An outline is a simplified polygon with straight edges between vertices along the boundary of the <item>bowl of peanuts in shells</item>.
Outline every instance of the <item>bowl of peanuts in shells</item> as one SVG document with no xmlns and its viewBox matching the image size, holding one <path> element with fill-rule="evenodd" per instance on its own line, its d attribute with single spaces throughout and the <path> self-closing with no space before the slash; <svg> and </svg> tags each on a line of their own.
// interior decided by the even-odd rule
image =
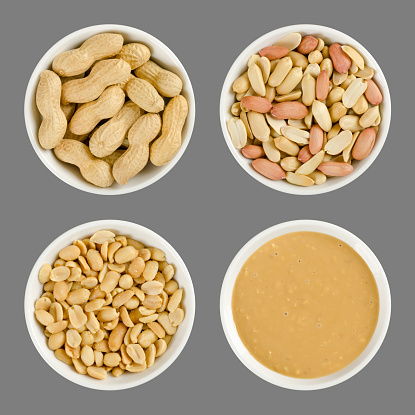
<svg viewBox="0 0 415 415">
<path fill-rule="evenodd" d="M 101 220 L 83 224 L 67 231 L 52 242 L 39 257 L 32 270 L 27 283 L 24 303 L 26 323 L 31 338 L 39 353 L 52 369 L 70 381 L 89 388 L 104 390 L 117 390 L 135 387 L 149 381 L 159 375 L 171 365 L 183 350 L 192 330 L 195 312 L 195 298 L 192 280 L 184 262 L 172 246 L 156 233 L 135 223 L 116 220 Z"/>
<path fill-rule="evenodd" d="M 87 27 L 69 34 L 51 47 L 40 60 L 33 72 L 27 86 L 24 109 L 26 127 L 30 141 L 38 157 L 53 174 L 69 185 L 87 192 L 106 195 L 130 193 L 151 185 L 170 171 L 183 155 L 191 138 L 195 116 L 195 105 L 192 85 L 185 69 L 174 53 L 161 41 L 149 34 L 136 28 L 121 25 L 108 24 Z"/>
<path fill-rule="evenodd" d="M 237 57 L 229 71 L 224 83 L 220 100 L 220 121 L 225 141 L 234 157 L 244 170 L 257 180 L 270 188 L 287 193 L 303 195 L 319 194 L 338 189 L 353 181 L 369 168 L 381 151 L 388 133 L 391 115 L 391 101 L 387 82 L 378 64 L 369 52 L 358 42 L 351 37 L 337 30 L 323 26 L 304 24 L 280 28 L 264 35 L 252 43 Z"/>
</svg>

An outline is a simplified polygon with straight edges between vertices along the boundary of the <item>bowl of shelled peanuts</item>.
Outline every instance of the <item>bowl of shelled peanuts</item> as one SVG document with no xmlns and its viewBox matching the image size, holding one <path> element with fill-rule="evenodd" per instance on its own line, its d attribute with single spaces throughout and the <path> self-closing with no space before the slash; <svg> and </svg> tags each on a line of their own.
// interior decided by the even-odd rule
<svg viewBox="0 0 415 415">
<path fill-rule="evenodd" d="M 195 311 L 195 297 L 191 277 L 183 261 L 173 247 L 158 234 L 137 224 L 116 220 L 101 220 L 83 224 L 67 231 L 52 242 L 40 255 L 32 270 L 27 283 L 24 303 L 26 323 L 31 338 L 37 350 L 50 367 L 70 381 L 89 388 L 105 390 L 117 390 L 131 388 L 147 382 L 160 374 L 172 364 L 184 348 L 192 330 Z"/>
<path fill-rule="evenodd" d="M 195 115 L 195 105 L 192 85 L 184 67 L 172 51 L 160 41 L 146 32 L 128 26 L 107 24 L 88 27 L 69 34 L 50 48 L 41 59 L 34 70 L 27 86 L 24 109 L 26 126 L 31 143 L 40 159 L 55 175 L 68 184 L 85 191 L 98 194 L 120 194 L 132 192 L 150 185 L 168 173 L 182 156 L 191 138 Z"/>
<path fill-rule="evenodd" d="M 287 193 L 305 195 L 325 193 L 340 188 L 356 179 L 372 164 L 382 149 L 388 133 L 391 115 L 391 103 L 388 85 L 380 67 L 368 51 L 358 42 L 344 33 L 327 27 L 315 25 L 295 25 L 281 28 L 266 34 L 249 45 L 236 59 L 229 71 L 223 86 L 220 102 L 220 121 L 225 140 L 232 154 L 245 171 L 257 180 L 270 188 Z"/>
</svg>

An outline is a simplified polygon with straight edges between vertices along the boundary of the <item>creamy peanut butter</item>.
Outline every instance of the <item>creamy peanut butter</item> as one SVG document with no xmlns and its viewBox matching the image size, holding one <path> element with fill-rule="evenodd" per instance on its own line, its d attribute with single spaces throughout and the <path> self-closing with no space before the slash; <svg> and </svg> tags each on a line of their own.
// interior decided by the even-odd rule
<svg viewBox="0 0 415 415">
<path fill-rule="evenodd" d="M 356 359 L 367 346 L 376 328 L 379 310 L 379 297 L 376 282 L 368 266 L 356 251 L 342 241 L 329 235 L 311 232 L 297 232 L 284 235 L 269 241 L 248 258 L 237 277 L 233 291 L 232 304 L 233 316 L 238 333 L 244 345 L 255 359 L 270 369 L 287 376 L 299 378 L 315 378 L 331 374 L 344 368 Z"/>
</svg>

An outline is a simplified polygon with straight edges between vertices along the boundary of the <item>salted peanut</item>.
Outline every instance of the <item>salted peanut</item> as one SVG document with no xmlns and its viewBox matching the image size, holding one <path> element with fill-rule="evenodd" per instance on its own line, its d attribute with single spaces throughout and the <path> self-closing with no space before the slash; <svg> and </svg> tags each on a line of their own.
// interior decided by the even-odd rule
<svg viewBox="0 0 415 415">
<path fill-rule="evenodd" d="M 327 132 L 332 128 L 332 123 L 329 112 L 326 106 L 322 102 L 315 100 L 312 105 L 312 109 L 313 115 L 316 121 L 323 130 Z"/>
<path fill-rule="evenodd" d="M 130 288 L 134 293 L 137 298 L 141 301 L 143 301 L 145 297 L 145 295 L 138 287 L 134 286 Z"/>
<path fill-rule="evenodd" d="M 158 357 L 164 354 L 167 349 L 167 344 L 165 340 L 161 339 L 158 339 L 154 344 L 154 345 L 156 348 L 156 357 Z"/>
<path fill-rule="evenodd" d="M 350 85 L 346 90 L 343 95 L 342 100 L 343 103 L 346 108 L 352 108 L 356 103 L 360 97 L 364 94 L 366 90 L 368 85 L 367 81 L 363 80 L 364 79 L 356 78 Z"/>
<path fill-rule="evenodd" d="M 263 114 L 251 111 L 249 111 L 247 116 L 252 133 L 254 137 L 261 141 L 268 141 L 270 134 L 270 129 L 267 123 Z"/>
<path fill-rule="evenodd" d="M 120 278 L 120 274 L 118 272 L 114 271 L 110 271 L 108 272 L 107 272 L 103 280 L 100 285 L 100 289 L 107 294 L 114 290 L 115 288 L 118 284 Z"/>
<path fill-rule="evenodd" d="M 312 172 L 316 170 L 318 166 L 322 163 L 324 157 L 325 151 L 321 150 L 309 160 L 300 166 L 295 172 L 296 174 L 307 175 L 311 174 Z M 307 182 L 304 178 L 303 182 Z"/>
<path fill-rule="evenodd" d="M 287 138 L 291 141 L 301 145 L 305 145 L 309 143 L 309 132 L 295 127 L 290 126 L 286 126 L 281 128 L 281 132 L 283 136 Z"/>
<path fill-rule="evenodd" d="M 167 306 L 168 300 L 169 299 L 168 294 L 164 291 L 162 291 L 161 296 L 162 300 L 162 304 L 156 311 L 159 313 L 165 310 Z"/>
<path fill-rule="evenodd" d="M 293 90 L 301 81 L 303 74 L 302 68 L 300 67 L 293 67 L 289 72 L 288 74 L 282 82 L 281 84 L 276 87 L 276 92 L 280 95 L 287 94 Z"/>
<path fill-rule="evenodd" d="M 84 288 L 78 288 L 73 291 L 69 292 L 69 293 L 66 299 L 67 303 L 71 305 L 79 305 L 87 302 L 89 298 L 90 294 L 90 291 Z"/>
<path fill-rule="evenodd" d="M 351 143 L 352 139 L 352 132 L 348 130 L 346 130 L 341 132 L 336 136 L 329 140 L 325 146 L 325 150 L 328 154 L 335 155 L 339 154 Z"/>
<path fill-rule="evenodd" d="M 63 348 L 59 348 L 55 350 L 54 351 L 54 355 L 57 359 L 70 366 L 74 365 L 73 364 L 72 360 L 66 353 Z"/>
<path fill-rule="evenodd" d="M 357 101 L 355 105 L 352 108 L 354 112 L 358 115 L 361 115 L 367 111 L 369 107 L 368 104 L 368 102 L 365 96 L 366 95 L 362 95 Z"/>
<path fill-rule="evenodd" d="M 107 375 L 107 371 L 102 367 L 90 366 L 88 367 L 87 368 L 87 374 L 91 377 L 100 380 L 106 379 Z"/>
<path fill-rule="evenodd" d="M 44 326 L 47 326 L 53 323 L 54 322 L 54 318 L 53 317 L 50 313 L 45 310 L 36 310 L 34 314 L 35 314 L 35 318 L 39 321 L 38 322 Z"/>
<path fill-rule="evenodd" d="M 108 261 L 109 263 L 113 263 L 114 261 L 114 256 L 118 249 L 119 249 L 123 246 L 122 245 L 120 242 L 114 241 L 116 242 L 111 243 L 108 248 Z"/>
<path fill-rule="evenodd" d="M 133 278 L 137 278 L 140 277 L 145 267 L 145 261 L 139 255 L 137 258 L 133 259 L 133 260 L 128 267 L 128 272 Z"/>
<path fill-rule="evenodd" d="M 139 306 L 140 302 L 140 300 L 136 297 L 134 296 L 123 305 L 129 310 L 133 310 L 137 308 Z M 131 288 L 133 288 L 132 286 Z"/>
<path fill-rule="evenodd" d="M 173 335 L 176 333 L 177 329 L 177 327 L 174 327 L 171 323 L 169 318 L 169 314 L 166 312 L 161 312 L 163 313 L 159 314 L 158 321 L 168 335 Z M 157 336 L 154 335 L 156 338 L 157 341 Z"/>
<path fill-rule="evenodd" d="M 318 171 L 319 170 L 327 176 L 345 176 L 349 174 L 353 171 L 353 167 L 351 164 L 344 162 L 339 162 L 327 161 L 329 162 L 324 162 L 318 167 Z"/>
<path fill-rule="evenodd" d="M 78 266 L 76 267 L 70 268 L 70 275 L 68 279 L 66 280 L 69 282 L 74 282 L 83 280 L 84 276 L 82 275 L 82 271 Z"/>
<path fill-rule="evenodd" d="M 103 365 L 103 356 L 104 356 L 102 352 L 95 350 L 93 350 L 94 356 L 95 365 L 98 367 L 104 366 Z"/>
<path fill-rule="evenodd" d="M 332 78 L 332 81 L 334 85 L 338 86 L 340 85 L 347 79 L 348 75 L 347 73 L 340 73 L 335 70 L 334 70 Z"/>
<path fill-rule="evenodd" d="M 81 360 L 85 366 L 92 366 L 95 362 L 95 358 L 93 349 L 88 345 L 86 345 L 82 347 L 80 356 Z"/>
<path fill-rule="evenodd" d="M 263 150 L 268 159 L 269 160 L 276 163 L 280 161 L 281 154 L 277 147 L 275 145 L 274 139 L 263 143 Z"/>
<path fill-rule="evenodd" d="M 375 106 L 370 108 L 360 117 L 359 121 L 360 125 L 364 128 L 367 128 L 373 125 L 376 121 L 380 115 L 379 110 L 379 106 Z"/>
<path fill-rule="evenodd" d="M 296 158 L 298 157 L 284 157 L 281 161 L 281 166 L 284 171 L 288 172 L 292 172 L 296 170 L 297 168 L 301 166 L 301 162 Z"/>
<path fill-rule="evenodd" d="M 140 305 L 139 310 L 143 317 L 144 316 L 149 316 L 155 313 L 156 311 L 156 309 L 151 309 L 144 307 L 146 306 L 141 306 Z"/>
<path fill-rule="evenodd" d="M 140 344 L 131 344 L 126 347 L 126 352 L 131 359 L 136 363 L 141 364 L 145 361 L 145 352 Z"/>
<path fill-rule="evenodd" d="M 53 289 L 53 294 L 56 300 L 59 301 L 65 301 L 67 298 L 69 293 L 70 287 L 65 281 L 61 281 L 54 284 Z"/>
<path fill-rule="evenodd" d="M 145 267 L 142 274 L 146 282 L 147 281 L 153 281 L 158 271 L 158 262 L 153 260 L 149 260 L 145 265 Z"/>
<path fill-rule="evenodd" d="M 81 347 L 85 346 L 86 345 L 92 346 L 94 342 L 94 337 L 92 333 L 88 330 L 86 330 L 81 333 Z"/>
<path fill-rule="evenodd" d="M 337 43 L 333 43 L 329 48 L 329 53 L 334 67 L 337 72 L 342 73 L 347 73 L 351 65 L 351 60 L 349 56 L 345 53 L 341 47 L 341 45 Z"/>
<path fill-rule="evenodd" d="M 155 278 L 154 281 L 156 281 L 162 284 L 163 288 L 165 285 L 166 281 L 164 275 L 160 272 L 161 270 L 160 264 L 159 262 L 159 272 L 157 273 Z M 166 265 L 168 265 L 167 262 Z M 163 269 L 165 268 L 164 266 Z M 164 260 L 163 262 L 165 262 Z"/>
<path fill-rule="evenodd" d="M 166 283 L 170 281 L 174 276 L 175 272 L 173 265 L 169 264 L 162 270 L 163 277 L 164 275 L 165 281 Z"/>
<path fill-rule="evenodd" d="M 57 283 L 53 281 L 48 281 L 48 282 L 44 284 L 43 289 L 46 292 L 53 292 L 55 284 Z"/>
<path fill-rule="evenodd" d="M 128 365 L 126 365 L 125 370 L 126 370 L 133 373 L 138 373 L 142 372 L 147 369 L 146 362 L 145 362 L 141 364 L 136 363 L 132 363 Z"/>
<path fill-rule="evenodd" d="M 130 246 L 125 246 L 127 247 L 122 247 L 115 252 L 114 259 L 116 263 L 121 264 L 128 262 L 130 262 L 135 259 L 138 255 L 138 252 L 134 247 Z"/>
<path fill-rule="evenodd" d="M 103 267 L 103 260 L 100 254 L 97 250 L 93 249 L 89 249 L 86 258 L 88 263 L 90 267 L 93 271 L 100 271 Z"/>
<path fill-rule="evenodd" d="M 347 109 L 341 102 L 337 102 L 329 108 L 329 112 L 332 123 L 337 123 L 340 119 L 341 118 L 347 114 Z"/>
<path fill-rule="evenodd" d="M 156 281 L 148 281 L 141 285 L 141 289 L 145 294 L 152 295 L 157 295 L 161 293 L 162 292 L 164 285 Z"/>
<path fill-rule="evenodd" d="M 303 77 L 303 78 L 301 82 L 302 90 L 302 100 L 304 104 L 304 105 L 309 106 L 313 103 L 316 97 L 316 81 L 312 75 L 308 74 Z"/>
<path fill-rule="evenodd" d="M 98 279 L 95 277 L 88 277 L 84 279 L 81 282 L 82 287 L 87 289 L 91 289 L 98 285 Z"/>
<path fill-rule="evenodd" d="M 79 359 L 80 357 L 80 347 L 76 348 L 74 348 L 70 347 L 66 342 L 64 348 L 67 355 L 73 359 Z"/>
<path fill-rule="evenodd" d="M 123 341 L 125 335 L 127 331 L 127 327 L 122 323 L 118 323 L 117 325 L 111 333 L 108 340 L 108 345 L 111 351 L 118 351 L 120 348 Z"/>
<path fill-rule="evenodd" d="M 41 297 L 42 298 L 48 298 L 51 302 L 55 301 L 55 299 L 52 293 L 53 292 L 44 292 Z M 48 283 L 50 283 L 49 281 Z"/>
<path fill-rule="evenodd" d="M 91 290 L 91 294 L 89 300 L 90 301 L 97 299 L 105 299 L 106 295 L 106 293 L 100 289 L 100 286 L 97 286 Z"/>
<path fill-rule="evenodd" d="M 263 96 L 265 95 L 266 91 L 263 75 L 261 69 L 257 64 L 254 64 L 248 67 L 248 75 L 249 81 L 252 87 L 256 94 Z"/>
<path fill-rule="evenodd" d="M 327 97 L 329 93 L 329 76 L 327 72 L 328 71 L 322 70 L 324 71 L 321 71 L 317 78 L 316 85 L 316 96 L 317 100 L 322 101 L 326 100 Z"/>
<path fill-rule="evenodd" d="M 311 64 L 319 64 L 323 61 L 323 57 L 321 52 L 317 50 L 313 50 L 315 51 L 310 52 L 308 56 L 308 60 L 310 63 Z"/>
<path fill-rule="evenodd" d="M 323 144 L 324 137 L 324 133 L 320 126 L 316 124 L 311 127 L 309 135 L 310 136 L 309 141 L 309 149 L 310 153 L 314 155 L 318 153 L 321 149 Z"/>
<path fill-rule="evenodd" d="M 69 320 L 71 324 L 74 328 L 78 328 L 86 324 L 88 319 L 87 320 L 87 316 L 79 305 L 73 305 L 73 306 L 69 308 L 68 312 L 69 318 Z"/>
<path fill-rule="evenodd" d="M 55 268 L 53 268 L 50 274 L 50 279 L 55 282 L 64 281 L 68 279 L 70 275 L 70 270 L 68 267 L 64 266 L 58 266 Z"/>
<path fill-rule="evenodd" d="M 132 344 L 136 344 L 138 341 L 138 336 L 141 332 L 143 327 L 143 323 L 137 323 L 132 328 L 130 334 L 130 340 Z"/>
<path fill-rule="evenodd" d="M 85 324 L 88 330 L 93 334 L 94 334 L 98 333 L 100 329 L 100 325 L 98 320 L 94 313 L 95 312 L 87 312 L 87 321 Z M 97 342 L 97 339 L 95 339 L 95 342 Z"/>
<path fill-rule="evenodd" d="M 260 56 L 264 56 L 268 58 L 270 60 L 280 59 L 288 54 L 289 50 L 286 48 L 282 46 L 272 45 L 274 46 L 268 46 L 259 51 L 258 53 Z"/>
<path fill-rule="evenodd" d="M 77 240 L 75 241 L 74 241 L 73 245 L 77 246 L 80 250 L 80 254 L 83 256 L 85 256 L 87 253 L 88 248 L 87 247 L 85 243 L 81 240 Z"/>
<path fill-rule="evenodd" d="M 156 295 L 146 295 L 146 296 L 143 302 L 143 306 L 151 310 L 155 310 L 161 306 L 162 304 L 162 298 Z"/>
<path fill-rule="evenodd" d="M 242 148 L 241 152 L 244 157 L 248 159 L 255 159 L 260 158 L 265 156 L 265 154 L 264 150 L 262 146 L 252 145 L 246 145 L 246 146 Z"/>
<path fill-rule="evenodd" d="M 66 335 L 64 331 L 60 331 L 60 332 L 52 334 L 50 336 L 48 339 L 48 345 L 49 349 L 54 351 L 62 347 L 65 343 L 66 339 Z"/>
<path fill-rule="evenodd" d="M 310 63 L 304 72 L 303 76 L 310 74 L 313 78 L 317 79 L 317 78 L 321 71 L 320 66 L 316 63 Z"/>
<path fill-rule="evenodd" d="M 93 234 L 89 240 L 94 243 L 98 244 L 102 244 L 106 242 L 111 243 L 115 241 L 115 235 L 112 231 L 106 230 L 99 230 Z M 83 255 L 87 254 L 86 253 L 85 251 L 82 255 Z"/>
<path fill-rule="evenodd" d="M 121 306 L 120 311 L 120 316 L 121 320 L 127 328 L 128 327 L 133 327 L 134 325 L 134 324 L 129 316 L 127 308 L 125 306 Z"/>
<path fill-rule="evenodd" d="M 275 68 L 271 75 L 269 76 L 268 83 L 270 86 L 275 87 L 279 86 L 284 80 L 290 72 L 293 66 L 293 63 L 290 57 L 284 57 L 277 63 Z"/>
<path fill-rule="evenodd" d="M 46 297 L 40 297 L 35 303 L 35 310 L 43 310 L 48 311 L 52 303 L 51 299 Z"/>
<path fill-rule="evenodd" d="M 284 102 L 282 103 L 278 103 L 274 105 L 271 112 L 274 117 L 281 120 L 288 119 L 302 119 L 308 115 L 309 111 L 307 107 L 303 103 L 299 102 Z"/>
<path fill-rule="evenodd" d="M 98 343 L 102 341 L 103 340 L 108 338 L 108 333 L 102 329 L 100 328 L 94 333 L 95 332 L 91 332 L 93 336 L 94 340 L 94 343 Z M 100 326 L 98 322 L 99 328 Z"/>
<path fill-rule="evenodd" d="M 371 79 L 367 79 L 366 81 L 367 85 L 367 90 L 366 88 L 365 94 L 367 101 L 373 105 L 378 105 L 383 101 L 383 97 L 381 92 L 379 88 L 375 82 Z"/>
<path fill-rule="evenodd" d="M 78 247 L 74 245 L 70 245 L 59 252 L 59 258 L 63 259 L 66 261 L 75 261 L 79 256 L 81 252 L 80 251 L 79 247 Z"/>
<path fill-rule="evenodd" d="M 350 131 L 353 133 L 357 131 L 361 131 L 363 129 L 360 125 L 359 121 L 361 117 L 354 115 L 346 115 L 339 120 L 339 125 L 341 129 Z"/>
<path fill-rule="evenodd" d="M 297 89 L 285 94 L 276 96 L 275 101 L 278 102 L 284 102 L 295 101 L 301 98 L 302 92 L 302 90 L 301 89 Z"/>
<path fill-rule="evenodd" d="M 274 42 L 274 46 L 279 46 L 284 47 L 290 50 L 293 50 L 297 48 L 301 42 L 302 37 L 300 33 L 291 33 L 280 39 L 275 43 Z"/>
<path fill-rule="evenodd" d="M 102 308 L 97 315 L 97 319 L 102 322 L 110 322 L 119 317 L 119 314 L 115 308 L 111 307 L 105 307 L 107 308 Z"/>
<path fill-rule="evenodd" d="M 63 320 L 63 321 L 54 322 L 50 324 L 47 325 L 46 328 L 51 334 L 57 333 L 61 331 L 65 330 L 68 325 L 68 321 L 67 320 Z"/>
<path fill-rule="evenodd" d="M 181 308 L 176 308 L 176 310 L 175 311 L 170 313 L 169 315 L 169 319 L 173 327 L 175 327 L 179 326 L 184 319 L 185 314 L 183 309 Z"/>
<path fill-rule="evenodd" d="M 155 333 L 151 330 L 150 329 L 146 329 L 139 334 L 138 339 L 138 343 L 142 348 L 146 348 L 148 347 L 155 342 L 158 338 Z"/>
<path fill-rule="evenodd" d="M 106 353 L 104 356 L 103 361 L 104 365 L 108 367 L 114 367 L 118 366 L 121 361 L 121 357 L 120 354 L 116 353 Z"/>
<path fill-rule="evenodd" d="M 144 324 L 148 324 L 148 323 L 156 321 L 158 317 L 158 314 L 151 314 L 153 315 L 145 316 L 140 318 L 139 321 Z"/>
<path fill-rule="evenodd" d="M 164 338 L 165 336 L 165 331 L 161 325 L 156 321 L 152 321 L 152 322 L 147 323 L 148 328 L 154 332 L 158 338 Z M 157 317 L 158 319 L 158 314 Z"/>
<path fill-rule="evenodd" d="M 49 313 L 51 314 L 54 319 L 54 321 L 62 321 L 63 319 L 63 309 L 61 304 L 57 302 L 53 302 L 55 303 L 52 303 L 49 309 Z"/>
<path fill-rule="evenodd" d="M 50 281 L 50 276 L 52 269 L 51 265 L 46 263 L 40 268 L 38 275 L 38 279 L 41 284 L 45 284 L 46 282 Z"/>
<path fill-rule="evenodd" d="M 333 64 L 331 60 L 332 59 L 327 58 L 326 59 L 322 59 L 324 60 L 320 63 L 320 71 L 324 71 L 325 70 L 328 74 L 329 78 L 331 78 L 333 74 Z"/>
<path fill-rule="evenodd" d="M 127 352 L 127 348 L 128 346 L 124 344 L 122 344 L 120 349 L 121 361 L 124 365 L 131 364 L 133 360 L 131 358 L 128 354 Z"/>
<path fill-rule="evenodd" d="M 130 290 L 127 290 L 120 293 L 115 296 L 112 302 L 112 306 L 116 308 L 120 307 L 131 298 L 134 294 L 134 292 Z"/>
<path fill-rule="evenodd" d="M 362 70 L 363 70 L 365 66 L 363 57 L 353 48 L 352 47 L 347 45 L 342 45 L 341 48 L 350 58 L 353 62 L 355 62 L 358 68 Z"/>
<path fill-rule="evenodd" d="M 376 139 L 376 131 L 372 128 L 365 128 L 359 135 L 353 148 L 352 153 L 353 158 L 357 160 L 361 160 L 367 157 L 371 152 L 374 146 Z"/>
<path fill-rule="evenodd" d="M 72 329 L 71 329 L 66 332 L 66 341 L 69 346 L 74 349 L 75 349 L 81 344 L 81 340 L 82 340 L 80 335 L 76 330 Z"/>
<path fill-rule="evenodd" d="M 66 261 L 59 258 L 59 259 L 56 260 L 53 265 L 53 268 L 56 268 L 61 266 L 65 266 Z"/>
<path fill-rule="evenodd" d="M 235 80 L 232 86 L 233 91 L 236 93 L 245 93 L 250 87 L 251 86 L 249 80 L 247 71 L 239 77 Z"/>
</svg>

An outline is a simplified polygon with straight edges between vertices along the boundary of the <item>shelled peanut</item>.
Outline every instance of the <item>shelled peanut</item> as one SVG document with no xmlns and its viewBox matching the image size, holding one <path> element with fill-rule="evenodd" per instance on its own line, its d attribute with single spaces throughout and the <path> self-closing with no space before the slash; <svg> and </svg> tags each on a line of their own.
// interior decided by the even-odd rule
<svg viewBox="0 0 415 415">
<path fill-rule="evenodd" d="M 142 372 L 153 365 L 156 358 L 164 354 L 172 337 L 185 317 L 182 301 L 184 293 L 174 278 L 175 270 L 173 265 L 166 262 L 165 253 L 156 247 L 145 247 L 141 242 L 101 229 L 88 238 L 76 241 L 61 250 L 53 265 L 45 264 L 39 270 L 38 278 L 43 287 L 43 293 L 34 306 L 35 317 L 44 330 L 48 346 L 54 353 L 56 358 L 71 366 L 80 374 L 86 374 L 97 379 L 105 379 L 109 371 L 116 377 L 125 372 Z"/>
<path fill-rule="evenodd" d="M 353 161 L 365 159 L 373 149 L 381 120 L 382 93 L 373 79 L 375 70 L 365 64 L 364 57 L 351 46 L 334 43 L 328 46 L 322 39 L 309 35 L 304 37 L 298 33 L 291 33 L 274 44 L 263 49 L 248 59 L 246 71 L 235 80 L 232 87 L 236 100 L 230 109 L 232 116 L 228 121 L 227 126 L 233 144 L 248 159 L 252 159 L 252 167 L 259 173 L 271 180 L 285 179 L 289 183 L 300 186 L 310 186 L 324 183 L 328 177 L 349 175 L 353 170 Z"/>
<path fill-rule="evenodd" d="M 172 72 L 164 69 L 151 60 L 150 48 L 141 43 L 124 44 L 123 35 L 112 33 L 102 33 L 90 37 L 77 49 L 64 52 L 55 57 L 52 63 L 52 70 L 46 70 L 41 73 L 36 95 L 37 106 L 43 118 L 38 135 L 40 146 L 45 149 L 53 149 L 57 158 L 64 162 L 74 164 L 80 168 L 82 176 L 85 180 L 99 187 L 110 187 L 115 181 L 119 184 L 125 184 L 150 162 L 157 166 L 168 164 L 180 149 L 183 129 L 188 113 L 187 101 L 181 94 L 183 83 L 179 76 Z M 130 129 L 134 129 L 134 137 L 149 137 L 141 140 L 140 151 L 128 151 L 128 163 L 116 161 L 127 152 L 129 143 L 127 139 Z M 157 115 L 161 122 L 161 126 L 154 135 L 153 130 L 146 131 L 153 126 L 142 119 L 147 113 Z M 116 174 L 112 168 L 116 164 Z M 163 134 L 158 137 L 160 130 Z"/>
</svg>

